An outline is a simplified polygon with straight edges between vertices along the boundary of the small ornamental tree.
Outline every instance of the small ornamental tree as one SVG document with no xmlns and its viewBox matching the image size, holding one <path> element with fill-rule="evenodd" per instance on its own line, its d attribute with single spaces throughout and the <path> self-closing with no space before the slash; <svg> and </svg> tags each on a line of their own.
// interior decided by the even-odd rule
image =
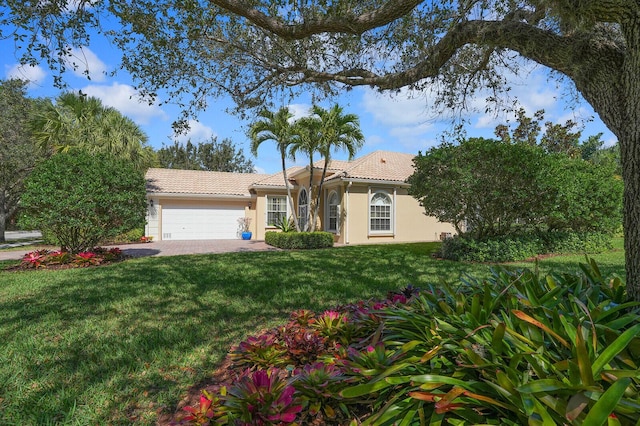
<svg viewBox="0 0 640 426">
<path fill-rule="evenodd" d="M 144 176 L 132 164 L 106 155 L 91 155 L 83 151 L 73 150 L 69 152 L 57 154 L 39 165 L 26 180 L 21 205 L 24 213 L 20 220 L 28 227 L 40 229 L 55 236 L 63 250 L 77 253 L 91 248 L 103 240 L 123 233 L 139 226 L 144 222 L 146 208 Z"/>
</svg>

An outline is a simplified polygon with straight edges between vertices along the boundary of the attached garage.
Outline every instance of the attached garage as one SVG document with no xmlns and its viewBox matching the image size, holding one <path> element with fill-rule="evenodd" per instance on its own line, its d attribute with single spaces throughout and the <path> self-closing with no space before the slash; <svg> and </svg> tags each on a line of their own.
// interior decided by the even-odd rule
<svg viewBox="0 0 640 426">
<path fill-rule="evenodd" d="M 253 183 L 269 176 L 260 174 L 215 172 L 195 170 L 163 169 L 150 168 L 146 175 L 148 208 L 145 235 L 153 238 L 154 241 L 169 240 L 201 240 L 240 239 L 238 219 L 248 217 L 253 220 L 251 226 L 255 227 L 255 216 L 256 196 L 248 189 Z"/>
<path fill-rule="evenodd" d="M 162 208 L 162 240 L 200 240 L 223 239 L 239 239 L 239 232 L 238 219 L 245 216 L 245 207 L 214 207 L 198 205 L 188 205 L 190 206 L 165 204 Z"/>
</svg>

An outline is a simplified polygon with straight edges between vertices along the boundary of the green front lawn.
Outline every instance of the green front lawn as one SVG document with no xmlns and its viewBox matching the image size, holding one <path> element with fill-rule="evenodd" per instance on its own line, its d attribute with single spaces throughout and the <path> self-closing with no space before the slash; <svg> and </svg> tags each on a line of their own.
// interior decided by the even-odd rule
<svg viewBox="0 0 640 426">
<path fill-rule="evenodd" d="M 487 276 L 490 266 L 482 264 L 459 264 L 430 258 L 436 244 L 407 244 L 399 245 L 355 246 L 324 250 L 289 252 L 259 252 L 136 259 L 100 268 L 51 271 L 0 272 L 0 424 L 153 424 L 160 412 L 172 411 L 191 386 L 205 380 L 222 360 L 229 348 L 249 334 L 285 321 L 291 311 L 304 308 L 319 311 L 357 300 L 384 297 L 388 291 L 412 284 L 419 287 L 442 279 L 456 280 L 463 274 Z M 621 250 L 594 256 L 604 273 L 624 274 L 624 254 Z M 542 272 L 552 268 L 575 270 L 583 255 L 545 258 L 538 264 Z M 0 268 L 16 263 L 0 261 Z"/>
</svg>

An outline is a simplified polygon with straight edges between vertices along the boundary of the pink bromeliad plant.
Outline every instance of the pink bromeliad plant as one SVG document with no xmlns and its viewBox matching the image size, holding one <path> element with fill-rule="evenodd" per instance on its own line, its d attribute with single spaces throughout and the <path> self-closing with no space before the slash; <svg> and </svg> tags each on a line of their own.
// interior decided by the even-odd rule
<svg viewBox="0 0 640 426">
<path fill-rule="evenodd" d="M 207 390 L 203 390 L 199 402 L 199 406 L 187 406 L 182 409 L 190 414 L 183 418 L 181 424 L 192 424 L 206 426 L 218 424 L 226 424 L 227 422 L 226 411 L 222 404 L 222 399 L 210 393 Z M 226 388 L 222 387 L 220 391 L 221 398 L 226 396 Z"/>
<path fill-rule="evenodd" d="M 295 389 L 284 376 L 286 372 L 278 369 L 247 371 L 237 380 L 236 384 L 228 389 L 225 406 L 229 421 L 233 420 L 235 425 L 256 425 L 260 426 L 275 425 L 286 425 L 294 423 L 298 414 L 302 411 L 302 404 L 294 395 Z"/>
<path fill-rule="evenodd" d="M 25 254 L 22 260 L 22 264 L 30 267 L 37 268 L 41 267 L 46 256 L 47 250 L 38 250 Z"/>
<path fill-rule="evenodd" d="M 75 254 L 60 250 L 52 251 L 44 249 L 31 252 L 26 254 L 19 265 L 19 269 L 30 269 L 45 268 L 51 266 L 62 266 L 67 265 L 73 267 L 81 267 L 98 265 L 107 262 L 113 262 L 122 260 L 126 257 L 120 248 L 108 248 L 96 247 L 96 248 Z"/>
</svg>

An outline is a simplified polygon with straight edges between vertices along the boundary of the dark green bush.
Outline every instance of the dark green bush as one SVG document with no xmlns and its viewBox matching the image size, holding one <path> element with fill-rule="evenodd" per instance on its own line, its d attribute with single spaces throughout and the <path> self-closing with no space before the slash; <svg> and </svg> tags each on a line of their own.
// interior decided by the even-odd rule
<svg viewBox="0 0 640 426">
<path fill-rule="evenodd" d="M 265 242 L 270 245 L 284 249 L 312 249 L 332 247 L 334 242 L 333 234 L 328 232 L 267 232 L 265 236 Z"/>
<path fill-rule="evenodd" d="M 548 251 L 552 253 L 588 253 L 590 254 L 603 252 L 612 249 L 611 236 L 603 233 L 575 232 L 552 232 L 544 235 L 543 237 L 546 241 Z"/>
<path fill-rule="evenodd" d="M 439 254 L 442 258 L 459 261 L 494 262 L 507 262 L 527 259 L 541 254 L 560 253 L 599 253 L 611 249 L 611 236 L 601 233 L 577 232 L 549 232 L 537 234 L 525 234 L 488 238 L 480 240 L 463 236 L 458 236 L 445 240 L 442 244 Z"/>
</svg>

